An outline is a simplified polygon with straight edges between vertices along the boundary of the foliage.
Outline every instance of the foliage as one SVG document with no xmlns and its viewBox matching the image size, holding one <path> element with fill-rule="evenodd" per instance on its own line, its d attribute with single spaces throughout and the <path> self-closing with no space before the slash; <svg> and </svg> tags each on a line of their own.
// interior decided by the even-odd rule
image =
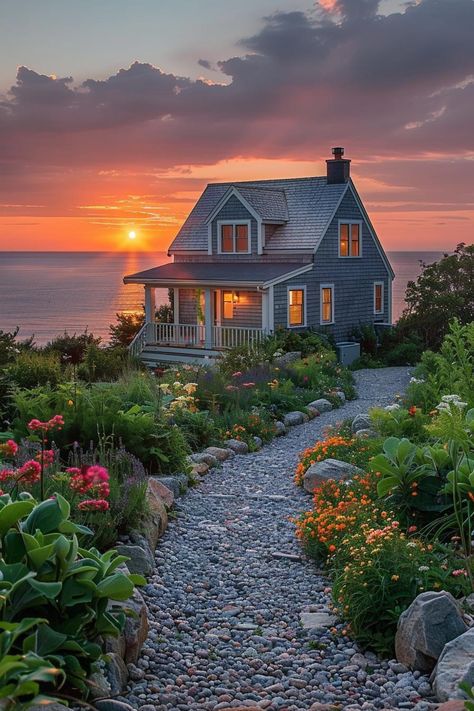
<svg viewBox="0 0 474 711">
<path fill-rule="evenodd" d="M 254 437 L 256 436 L 261 438 L 263 442 L 269 442 L 275 435 L 275 428 L 274 421 L 265 410 L 259 410 L 255 409 L 254 411 L 227 411 L 218 419 L 217 424 L 221 426 L 221 439 L 227 439 L 232 438 L 244 441 L 248 444 L 250 449 L 255 449 Z"/>
<path fill-rule="evenodd" d="M 219 439 L 220 432 L 215 420 L 207 410 L 196 412 L 192 412 L 183 408 L 179 408 L 173 412 L 173 421 L 178 427 L 183 434 L 187 443 L 193 452 L 199 451 L 211 445 L 216 444 Z"/>
<path fill-rule="evenodd" d="M 274 349 L 284 353 L 289 352 L 301 352 L 303 357 L 332 347 L 333 343 L 327 335 L 323 333 L 310 330 L 302 331 L 298 331 L 291 329 L 278 328 L 275 333 L 274 339 Z"/>
<path fill-rule="evenodd" d="M 132 341 L 144 324 L 144 312 L 138 312 L 136 313 L 117 313 L 116 315 L 117 323 L 109 325 L 109 335 L 110 333 L 109 343 L 112 348 L 119 347 L 128 347 Z"/>
<path fill-rule="evenodd" d="M 87 348 L 84 354 L 83 360 L 78 369 L 78 377 L 88 382 L 107 381 L 118 379 L 123 372 L 128 359 L 128 353 L 126 349 L 122 347 L 106 348 L 101 347 L 95 344 L 90 344 Z"/>
<path fill-rule="evenodd" d="M 270 362 L 274 353 L 277 349 L 273 338 L 270 337 L 257 343 L 239 346 L 226 351 L 219 361 L 219 369 L 225 376 L 229 377 L 236 372 L 246 372 L 266 362 Z"/>
<path fill-rule="evenodd" d="M 4 366 L 13 361 L 15 358 L 19 350 L 17 344 L 16 339 L 19 329 L 17 328 L 11 332 L 6 332 L 0 329 L 0 366 Z"/>
<path fill-rule="evenodd" d="M 65 331 L 62 335 L 55 338 L 46 345 L 44 349 L 44 353 L 52 353 L 57 355 L 64 365 L 70 364 L 75 366 L 83 361 L 87 350 L 91 346 L 99 346 L 101 339 L 97 337 L 85 330 L 82 334 L 69 334 Z"/>
<path fill-rule="evenodd" d="M 344 437 L 340 435 L 333 435 L 319 441 L 313 446 L 306 449 L 300 454 L 298 464 L 295 473 L 295 483 L 300 486 L 303 484 L 304 475 L 308 468 L 313 464 L 331 458 L 346 462 L 362 469 L 366 468 L 378 442 L 351 437 Z"/>
<path fill-rule="evenodd" d="M 1 614 L 4 622 L 18 623 L 27 618 L 47 618 L 48 624 L 25 629 L 16 637 L 11 650 L 14 654 L 36 654 L 51 661 L 51 666 L 60 668 L 66 678 L 66 685 L 76 693 L 87 694 L 87 681 L 102 653 L 101 639 L 108 636 L 117 636 L 124 623 L 124 611 L 114 605 L 113 601 L 125 601 L 132 595 L 134 583 L 144 583 L 143 579 L 118 570 L 119 565 L 127 559 L 111 551 L 101 554 L 95 549 L 79 547 L 78 536 L 87 534 L 89 530 L 74 523 L 70 518 L 70 506 L 60 494 L 38 503 L 25 491 L 15 501 L 8 495 L 0 495 L 0 537 L 1 555 L 0 564 Z"/>
<path fill-rule="evenodd" d="M 21 388 L 33 388 L 40 385 L 44 385 L 48 384 L 52 386 L 56 385 L 61 381 L 62 377 L 59 355 L 53 352 L 25 351 L 18 354 L 13 364 L 9 366 L 9 374 L 14 383 Z"/>
<path fill-rule="evenodd" d="M 408 408 L 402 408 L 397 403 L 384 409 L 380 408 L 372 408 L 370 411 L 370 416 L 374 429 L 383 437 L 407 437 L 414 440 L 424 440 L 426 437 L 425 425 L 430 422 L 430 416 L 424 414 L 421 408 L 414 406 Z"/>
<path fill-rule="evenodd" d="M 416 333 L 421 336 L 424 348 L 437 349 L 448 331 L 450 321 L 454 316 L 462 325 L 474 321 L 474 245 L 459 244 L 453 254 L 444 256 L 440 261 L 430 265 L 422 264 L 423 270 L 416 282 L 408 282 L 405 298 L 407 306 L 400 319 L 397 327 L 401 337 L 405 334 Z"/>
</svg>

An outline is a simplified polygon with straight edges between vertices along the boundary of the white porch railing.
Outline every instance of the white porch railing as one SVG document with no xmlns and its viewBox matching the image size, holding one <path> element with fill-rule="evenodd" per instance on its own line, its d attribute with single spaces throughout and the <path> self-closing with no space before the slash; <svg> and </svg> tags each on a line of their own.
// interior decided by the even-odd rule
<svg viewBox="0 0 474 711">
<path fill-rule="evenodd" d="M 134 338 L 129 347 L 131 355 L 139 357 L 147 344 L 176 347 L 186 347 L 220 349 L 227 349 L 244 345 L 257 344 L 265 338 L 266 332 L 259 328 L 220 326 L 211 326 L 206 333 L 206 325 L 192 324 L 156 323 L 146 323 Z"/>
</svg>

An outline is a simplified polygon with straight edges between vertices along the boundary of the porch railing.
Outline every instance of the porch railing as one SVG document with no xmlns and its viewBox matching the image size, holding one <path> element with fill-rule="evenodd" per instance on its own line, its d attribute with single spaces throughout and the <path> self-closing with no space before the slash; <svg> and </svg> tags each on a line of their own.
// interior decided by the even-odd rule
<svg viewBox="0 0 474 711">
<path fill-rule="evenodd" d="M 263 329 L 257 328 L 240 327 L 218 326 L 212 326 L 212 346 L 219 349 L 225 349 L 232 348 L 244 345 L 252 345 L 262 341 L 265 336 Z"/>
<path fill-rule="evenodd" d="M 206 326 L 198 324 L 189 324 L 147 323 L 141 328 L 129 346 L 130 354 L 138 358 L 148 343 L 165 346 L 228 349 L 244 345 L 250 345 L 259 343 L 265 338 L 266 332 L 259 328 L 224 326 L 211 326 L 206 334 Z"/>
<path fill-rule="evenodd" d="M 202 347 L 205 343 L 205 326 L 198 324 L 153 323 L 148 323 L 147 341 L 150 343 L 155 343 L 163 345 L 178 346 L 191 346 Z"/>
<path fill-rule="evenodd" d="M 135 336 L 131 342 L 128 347 L 130 354 L 135 357 L 139 357 L 143 350 L 146 344 L 147 340 L 147 324 L 144 324 L 139 331 Z"/>
</svg>

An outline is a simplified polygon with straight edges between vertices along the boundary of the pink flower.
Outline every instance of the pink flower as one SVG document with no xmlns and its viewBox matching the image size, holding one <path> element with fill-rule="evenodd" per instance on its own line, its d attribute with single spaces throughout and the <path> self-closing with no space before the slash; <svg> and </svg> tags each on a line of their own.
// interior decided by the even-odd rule
<svg viewBox="0 0 474 711">
<path fill-rule="evenodd" d="M 246 383 L 242 383 L 242 387 L 245 388 L 250 388 L 255 387 L 255 383 L 253 382 L 244 382 Z"/>
<path fill-rule="evenodd" d="M 35 458 L 39 463 L 43 458 L 43 465 L 45 466 L 49 466 L 53 464 L 54 462 L 55 456 L 55 452 L 52 450 L 44 450 L 43 455 L 40 451 L 36 456 Z"/>
<path fill-rule="evenodd" d="M 0 470 L 0 481 L 7 481 L 15 477 L 16 473 L 15 470 L 11 469 L 4 469 Z"/>
<path fill-rule="evenodd" d="M 233 379 L 234 378 L 240 377 L 242 376 L 242 372 L 241 371 L 237 371 L 232 374 Z"/>
<path fill-rule="evenodd" d="M 463 576 L 467 577 L 467 571 L 464 569 L 457 569 L 452 571 L 452 576 L 456 577 Z"/>
<path fill-rule="evenodd" d="M 98 465 L 93 465 L 88 467 L 87 472 L 87 476 L 90 481 L 94 484 L 104 482 L 109 482 L 109 476 L 108 471 L 105 467 Z"/>
<path fill-rule="evenodd" d="M 83 466 L 82 469 L 74 468 L 68 468 L 66 471 L 72 475 L 69 484 L 71 489 L 79 493 L 94 493 L 101 498 L 110 496 L 109 477 L 107 469 L 99 465 L 94 465 L 90 466 Z"/>
<path fill-rule="evenodd" d="M 227 391 L 232 392 L 238 391 L 239 388 L 236 386 L 232 385 L 228 385 L 224 387 Z"/>
<path fill-rule="evenodd" d="M 78 505 L 78 509 L 82 511 L 104 511 L 109 508 L 109 504 L 106 500 L 102 499 L 88 499 L 81 501 Z"/>
<path fill-rule="evenodd" d="M 7 442 L 0 445 L 0 453 L 7 457 L 13 457 L 17 455 L 18 449 L 18 445 L 10 438 Z"/>
<path fill-rule="evenodd" d="M 38 461 L 33 460 L 29 460 L 21 467 L 17 471 L 18 479 L 22 481 L 22 483 L 27 484 L 32 484 L 39 481 L 41 472 L 41 466 Z"/>
<path fill-rule="evenodd" d="M 32 431 L 40 431 L 44 434 L 50 430 L 57 429 L 61 429 L 64 424 L 63 416 L 58 414 L 49 419 L 47 422 L 43 422 L 35 418 L 31 420 L 28 424 L 28 428 Z"/>
<path fill-rule="evenodd" d="M 32 419 L 28 424 L 28 428 L 32 431 L 43 429 L 43 428 L 46 423 L 44 423 L 37 419 Z"/>
<path fill-rule="evenodd" d="M 413 533 L 417 531 L 417 526 L 415 525 L 411 525 L 407 530 L 408 533 Z"/>
</svg>

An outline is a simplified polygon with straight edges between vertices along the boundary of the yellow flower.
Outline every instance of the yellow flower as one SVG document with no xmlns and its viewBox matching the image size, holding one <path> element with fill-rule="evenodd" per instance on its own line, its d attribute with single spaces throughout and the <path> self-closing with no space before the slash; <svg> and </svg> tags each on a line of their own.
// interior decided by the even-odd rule
<svg viewBox="0 0 474 711">
<path fill-rule="evenodd" d="M 70 398 L 67 402 L 67 405 L 70 407 L 72 407 L 74 404 L 73 400 L 71 399 Z"/>
<path fill-rule="evenodd" d="M 391 580 L 395 582 L 399 580 L 400 576 L 395 574 L 391 576 Z"/>
</svg>

